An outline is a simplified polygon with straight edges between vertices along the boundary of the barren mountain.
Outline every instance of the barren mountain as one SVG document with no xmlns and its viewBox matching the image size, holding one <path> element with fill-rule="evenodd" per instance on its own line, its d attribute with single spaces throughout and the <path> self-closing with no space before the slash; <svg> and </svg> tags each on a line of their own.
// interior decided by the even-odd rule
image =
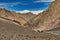
<svg viewBox="0 0 60 40">
<path fill-rule="evenodd" d="M 55 1 L 51 3 L 50 7 L 48 8 L 49 9 L 41 13 L 35 17 L 29 22 L 32 23 L 32 26 L 35 31 L 40 30 L 40 31 L 44 31 L 52 29 L 59 27 L 60 27 L 60 0 L 55 0 Z"/>
<path fill-rule="evenodd" d="M 56 1 L 52 2 L 52 4 L 50 6 L 47 11 L 45 11 L 41 13 L 36 16 L 36 15 L 33 14 L 29 12 L 29 13 L 26 13 L 26 14 L 16 13 L 16 12 L 12 12 L 5 9 L 4 8 L 0 8 L 0 40 L 60 40 L 60 36 L 57 35 L 54 35 L 54 33 L 53 34 L 51 34 L 50 29 L 51 31 L 57 31 L 57 30 L 60 30 L 60 9 L 59 8 L 60 8 L 60 3 L 59 2 L 60 2 L 60 0 L 56 0 Z M 47 32 L 40 32 L 40 31 L 46 31 L 46 30 L 49 30 Z M 27 27 L 23 27 L 27 25 Z M 60 35 L 60 33 L 59 33 L 60 31 L 59 32 L 58 31 L 59 35 Z M 49 31 L 50 33 L 47 33 Z M 37 30 L 38 32 L 36 32 Z M 19 24 L 19 25 L 16 25 Z M 32 29 L 34 29 L 32 30 Z M 23 26 L 22 25 L 23 25 Z M 52 29 L 52 30 L 51 29 Z M 34 30 L 35 30 L 35 31 Z"/>
<path fill-rule="evenodd" d="M 30 12 L 26 13 L 17 13 L 24 18 L 27 22 L 31 19 L 35 17 L 36 15 Z"/>
<path fill-rule="evenodd" d="M 7 10 L 3 8 L 0 8 L 0 18 L 3 18 L 8 20 L 13 21 L 19 24 L 19 25 L 23 25 L 24 24 L 28 21 L 33 17 L 36 16 L 34 14 L 30 13 L 24 14 L 13 12 Z"/>
</svg>

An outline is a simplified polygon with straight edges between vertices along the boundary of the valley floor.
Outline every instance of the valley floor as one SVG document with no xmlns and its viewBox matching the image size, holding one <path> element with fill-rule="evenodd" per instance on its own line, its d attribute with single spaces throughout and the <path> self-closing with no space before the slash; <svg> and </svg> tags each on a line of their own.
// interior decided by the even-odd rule
<svg viewBox="0 0 60 40">
<path fill-rule="evenodd" d="M 36 32 L 29 28 L 28 27 L 26 28 L 23 27 L 15 24 L 9 21 L 1 20 L 0 21 L 0 40 L 60 40 L 60 36 L 47 33 L 40 33 Z"/>
</svg>

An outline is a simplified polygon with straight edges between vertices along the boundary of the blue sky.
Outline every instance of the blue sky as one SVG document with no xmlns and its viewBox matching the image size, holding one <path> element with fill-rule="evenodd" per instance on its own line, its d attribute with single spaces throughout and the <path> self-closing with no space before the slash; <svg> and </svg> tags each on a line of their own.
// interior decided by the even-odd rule
<svg viewBox="0 0 60 40">
<path fill-rule="evenodd" d="M 48 8 L 52 1 L 55 1 L 53 0 L 0 0 L 0 8 L 4 8 L 8 10 L 15 11 L 25 11 L 23 10 L 28 11 L 26 10 L 35 11 L 40 10 L 44 10 Z"/>
</svg>

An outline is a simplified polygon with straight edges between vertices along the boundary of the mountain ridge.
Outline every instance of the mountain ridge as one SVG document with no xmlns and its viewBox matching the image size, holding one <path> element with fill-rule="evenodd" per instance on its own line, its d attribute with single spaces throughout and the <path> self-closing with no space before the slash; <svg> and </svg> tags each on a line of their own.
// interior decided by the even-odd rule
<svg viewBox="0 0 60 40">
<path fill-rule="evenodd" d="M 23 26 L 23 24 L 24 24 L 33 17 L 36 16 L 32 13 L 28 13 L 24 14 L 14 12 L 7 10 L 4 8 L 0 8 L 0 18 L 2 18 L 10 20 L 19 24 Z M 28 19 L 28 20 L 27 21 L 27 19 Z"/>
<path fill-rule="evenodd" d="M 32 20 L 30 22 L 32 23 L 33 27 L 33 28 L 35 31 L 39 30 L 40 31 L 44 31 L 53 29 L 57 27 L 60 27 L 60 26 L 58 26 L 60 23 L 60 8 L 59 10 L 60 6 L 60 0 L 57 0 L 53 1 L 48 9 L 48 10 L 45 11 L 41 13 L 36 17 Z"/>
</svg>

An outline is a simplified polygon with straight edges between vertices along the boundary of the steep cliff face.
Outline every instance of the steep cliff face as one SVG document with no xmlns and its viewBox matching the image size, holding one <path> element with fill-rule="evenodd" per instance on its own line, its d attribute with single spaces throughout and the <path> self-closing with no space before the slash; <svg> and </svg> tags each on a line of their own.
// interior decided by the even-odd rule
<svg viewBox="0 0 60 40">
<path fill-rule="evenodd" d="M 31 22 L 33 26 L 33 29 L 37 31 L 38 30 L 42 31 L 43 30 L 48 30 L 53 29 L 57 27 L 60 27 L 60 0 L 55 0 L 54 3 L 53 1 L 47 11 L 45 11 L 40 14 L 34 18 Z"/>
</svg>

